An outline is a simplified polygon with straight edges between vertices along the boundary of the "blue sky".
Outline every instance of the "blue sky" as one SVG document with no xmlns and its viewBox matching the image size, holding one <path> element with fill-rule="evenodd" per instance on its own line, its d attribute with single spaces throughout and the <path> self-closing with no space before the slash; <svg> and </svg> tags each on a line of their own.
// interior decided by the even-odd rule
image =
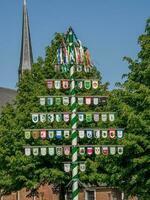
<svg viewBox="0 0 150 200">
<path fill-rule="evenodd" d="M 101 72 L 103 77 L 103 82 L 108 81 L 110 82 L 110 88 L 114 88 L 114 83 L 120 81 L 122 74 L 128 72 L 128 64 L 122 61 L 123 56 L 129 56 L 135 59 L 139 48 L 137 42 L 138 36 L 144 32 L 146 20 L 150 15 L 150 0 L 27 0 L 28 12 L 30 20 L 30 26 L 34 59 L 36 60 L 38 56 L 44 56 L 45 52 L 45 47 L 50 44 L 55 32 L 65 32 L 70 25 L 72 26 L 78 37 L 89 49 L 92 56 L 92 58 Z M 1 0 L 0 9 L 0 87 L 16 88 L 17 76 L 20 54 L 21 43 L 22 9 L 22 4 L 23 0 Z"/>
</svg>

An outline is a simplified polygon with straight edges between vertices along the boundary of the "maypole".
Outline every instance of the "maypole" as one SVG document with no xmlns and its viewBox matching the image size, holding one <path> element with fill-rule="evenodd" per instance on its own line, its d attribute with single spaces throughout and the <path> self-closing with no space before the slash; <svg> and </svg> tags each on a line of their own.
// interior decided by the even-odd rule
<svg viewBox="0 0 150 200">
<path fill-rule="evenodd" d="M 71 121 L 72 135 L 71 133 L 72 139 L 72 199 L 74 200 L 78 200 L 78 162 L 77 164 L 78 158 L 78 151 L 77 144 L 78 140 L 77 135 L 77 113 L 76 115 L 77 108 L 76 99 L 75 94 L 76 96 L 75 86 L 74 73 L 75 71 L 73 62 L 72 57 L 71 55 L 70 57 L 70 75 L 71 85 L 70 89 L 71 97 L 71 113 L 72 111 L 71 117 Z M 69 54 L 70 56 L 73 52 L 73 33 L 70 27 L 69 32 Z"/>
</svg>

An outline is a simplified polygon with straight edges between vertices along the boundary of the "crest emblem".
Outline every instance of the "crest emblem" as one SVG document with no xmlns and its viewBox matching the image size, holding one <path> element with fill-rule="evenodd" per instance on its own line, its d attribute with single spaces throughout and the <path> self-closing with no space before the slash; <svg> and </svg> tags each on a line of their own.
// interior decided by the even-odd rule
<svg viewBox="0 0 150 200">
<path fill-rule="evenodd" d="M 92 122 L 92 114 L 91 113 L 87 113 L 86 116 L 86 122 Z"/>
<path fill-rule="evenodd" d="M 62 80 L 62 85 L 63 89 L 69 89 L 69 80 Z"/>
<path fill-rule="evenodd" d="M 119 129 L 117 131 L 117 136 L 119 139 L 123 138 L 124 132 L 123 134 L 123 130 Z"/>
<path fill-rule="evenodd" d="M 92 84 L 93 89 L 97 89 L 98 87 L 98 80 L 94 80 L 93 79 Z"/>
<path fill-rule="evenodd" d="M 69 173 L 71 169 L 71 165 L 69 164 L 64 164 L 64 171 L 67 173 Z"/>
<path fill-rule="evenodd" d="M 63 117 L 65 122 L 69 122 L 70 118 L 69 113 L 64 113 Z"/>
<path fill-rule="evenodd" d="M 55 104 L 57 105 L 61 105 L 61 97 L 56 97 L 55 100 Z"/>
<path fill-rule="evenodd" d="M 56 147 L 56 152 L 57 156 L 59 156 L 63 155 L 63 148 L 61 147 Z"/>
<path fill-rule="evenodd" d="M 79 167 L 81 172 L 85 172 L 86 168 L 86 165 L 84 164 L 80 164 L 80 166 Z"/>
<path fill-rule="evenodd" d="M 40 135 L 42 139 L 46 139 L 47 134 L 46 136 L 46 130 L 42 130 L 40 133 Z"/>
<path fill-rule="evenodd" d="M 110 147 L 110 155 L 115 155 L 116 153 L 116 147 Z"/>
<path fill-rule="evenodd" d="M 25 139 L 30 139 L 31 137 L 31 132 L 29 131 L 25 131 Z"/>
<path fill-rule="evenodd" d="M 63 97 L 63 105 L 68 106 L 69 104 L 69 97 Z"/>
<path fill-rule="evenodd" d="M 78 120 L 81 122 L 85 121 L 84 120 L 84 114 L 83 113 L 79 113 L 78 116 Z"/>
<path fill-rule="evenodd" d="M 85 101 L 86 105 L 91 105 L 92 99 L 91 97 L 85 97 Z"/>
<path fill-rule="evenodd" d="M 92 155 L 93 153 L 93 148 L 91 147 L 87 147 L 87 153 L 88 155 Z"/>
<path fill-rule="evenodd" d="M 93 99 L 93 103 L 94 105 L 98 105 L 99 103 L 99 98 L 98 97 L 94 97 Z"/>
<path fill-rule="evenodd" d="M 85 147 L 80 147 L 79 150 L 79 154 L 81 155 L 85 155 Z"/>
<path fill-rule="evenodd" d="M 39 115 L 37 114 L 32 114 L 32 120 L 35 124 L 36 123 L 39 121 Z"/>
<path fill-rule="evenodd" d="M 84 84 L 85 89 L 91 89 L 91 80 L 86 80 L 85 79 Z"/>
<path fill-rule="evenodd" d="M 107 120 L 107 114 L 106 113 L 102 113 L 101 118 L 103 122 L 106 122 Z"/>
<path fill-rule="evenodd" d="M 41 149 L 41 156 L 46 156 L 47 152 L 47 151 L 46 147 L 41 147 L 40 151 Z"/>
<path fill-rule="evenodd" d="M 53 98 L 54 97 L 48 97 L 47 100 L 47 105 L 51 106 L 52 104 L 53 106 L 53 101 L 54 103 Z"/>
<path fill-rule="evenodd" d="M 98 155 L 100 154 L 100 147 L 95 147 L 95 154 Z"/>
<path fill-rule="evenodd" d="M 38 156 L 39 154 L 39 149 L 34 147 L 33 150 L 33 154 L 34 156 Z"/>
<path fill-rule="evenodd" d="M 110 113 L 109 116 L 109 121 L 113 122 L 115 120 L 115 116 L 114 113 Z"/>
<path fill-rule="evenodd" d="M 92 138 L 92 134 L 93 135 L 91 130 L 87 130 L 86 132 L 87 138 L 90 138 L 88 139 Z"/>
<path fill-rule="evenodd" d="M 82 97 L 78 97 L 78 105 L 83 105 L 84 103 L 84 98 Z"/>
<path fill-rule="evenodd" d="M 94 120 L 95 122 L 99 122 L 99 113 L 94 113 Z"/>
<path fill-rule="evenodd" d="M 53 81 L 51 80 L 47 80 L 47 87 L 48 89 L 52 89 L 53 87 Z"/>
<path fill-rule="evenodd" d="M 84 130 L 79 130 L 79 138 L 83 139 L 85 137 L 85 133 Z"/>
<path fill-rule="evenodd" d="M 108 133 L 107 130 L 102 130 L 102 138 L 107 138 L 108 137 Z"/>
<path fill-rule="evenodd" d="M 94 130 L 94 137 L 96 138 L 100 138 L 100 130 Z"/>
<path fill-rule="evenodd" d="M 39 131 L 33 131 L 32 134 L 32 138 L 34 139 L 38 139 L 40 134 L 39 135 Z"/>
<path fill-rule="evenodd" d="M 108 155 L 109 154 L 109 150 L 108 147 L 102 147 L 102 151 L 103 155 Z"/>
<path fill-rule="evenodd" d="M 115 139 L 116 138 L 116 134 L 115 129 L 110 129 L 109 132 L 109 136 L 111 139 Z"/>
<path fill-rule="evenodd" d="M 119 146 L 121 147 L 118 147 L 117 151 L 119 155 L 122 155 L 123 153 L 123 147 Z"/>
<path fill-rule="evenodd" d="M 50 139 L 54 138 L 54 131 L 49 130 L 48 133 L 49 140 Z"/>
<path fill-rule="evenodd" d="M 40 100 L 40 105 L 44 106 L 46 102 L 44 97 L 41 97 Z"/>
<path fill-rule="evenodd" d="M 47 116 L 48 122 L 53 122 L 54 120 L 54 114 L 48 114 Z"/>
<path fill-rule="evenodd" d="M 45 121 L 46 123 L 46 114 L 40 114 L 40 122 L 44 123 Z"/>
<path fill-rule="evenodd" d="M 54 147 L 49 147 L 48 150 L 49 155 L 52 156 L 55 154 Z"/>
<path fill-rule="evenodd" d="M 62 139 L 62 131 L 58 130 L 57 132 L 56 130 L 56 138 L 58 139 Z"/>
<path fill-rule="evenodd" d="M 70 137 L 70 133 L 69 130 L 64 130 L 64 138 L 68 139 Z"/>
<path fill-rule="evenodd" d="M 64 147 L 64 155 L 69 156 L 70 154 L 70 147 Z"/>
<path fill-rule="evenodd" d="M 59 80 L 55 80 L 55 89 L 60 89 L 61 87 L 61 81 Z"/>
<path fill-rule="evenodd" d="M 56 116 L 56 122 L 61 122 L 62 120 L 62 114 L 60 113 L 58 114 L 56 114 L 55 118 Z"/>
<path fill-rule="evenodd" d="M 25 154 L 26 156 L 30 156 L 31 154 L 31 148 L 25 148 Z"/>
</svg>

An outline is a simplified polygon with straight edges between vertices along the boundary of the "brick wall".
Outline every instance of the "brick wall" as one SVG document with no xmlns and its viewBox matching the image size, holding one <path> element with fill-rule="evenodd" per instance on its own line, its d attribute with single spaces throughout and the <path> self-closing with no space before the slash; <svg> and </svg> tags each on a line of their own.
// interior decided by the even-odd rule
<svg viewBox="0 0 150 200">
<path fill-rule="evenodd" d="M 12 193 L 11 195 L 2 197 L 1 198 L 0 200 L 59 200 L 59 194 L 55 194 L 50 186 L 46 185 L 40 187 L 38 193 L 39 191 L 39 197 L 35 197 L 29 198 L 25 197 L 27 196 L 29 192 L 26 191 L 26 189 L 23 189 L 17 193 Z M 118 190 L 111 188 L 103 187 L 101 188 L 92 188 L 94 189 L 92 190 L 96 190 L 96 200 L 121 200 L 121 193 L 117 191 Z M 82 190 L 79 195 L 79 200 L 85 200 L 85 197 L 86 189 Z M 139 199 L 133 198 L 129 200 L 137 200 Z M 91 190 L 93 189 L 91 188 L 89 188 Z M 87 189 L 88 191 L 88 187 Z"/>
</svg>

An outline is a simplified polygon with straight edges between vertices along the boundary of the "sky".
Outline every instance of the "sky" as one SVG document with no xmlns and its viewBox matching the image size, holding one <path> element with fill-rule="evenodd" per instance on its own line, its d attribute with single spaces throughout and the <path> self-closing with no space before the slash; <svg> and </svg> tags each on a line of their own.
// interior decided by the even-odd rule
<svg viewBox="0 0 150 200">
<path fill-rule="evenodd" d="M 122 60 L 125 55 L 135 59 L 139 50 L 140 50 L 137 42 L 138 38 L 144 31 L 147 18 L 150 17 L 150 0 L 27 0 L 27 4 L 29 17 L 34 61 L 40 56 L 44 57 L 45 53 L 45 47 L 49 45 L 54 36 L 54 32 L 66 32 L 69 26 L 72 26 L 78 38 L 82 41 L 83 45 L 87 46 L 91 54 L 92 59 L 101 73 L 103 78 L 102 81 L 110 83 L 110 89 L 115 88 L 115 82 L 122 81 L 121 77 L 123 74 L 128 72 L 128 64 Z M 18 69 L 20 56 L 22 23 L 22 8 L 23 0 L 0 0 L 0 78 L 0 87 L 16 88 L 16 84 L 18 79 Z"/>
</svg>

